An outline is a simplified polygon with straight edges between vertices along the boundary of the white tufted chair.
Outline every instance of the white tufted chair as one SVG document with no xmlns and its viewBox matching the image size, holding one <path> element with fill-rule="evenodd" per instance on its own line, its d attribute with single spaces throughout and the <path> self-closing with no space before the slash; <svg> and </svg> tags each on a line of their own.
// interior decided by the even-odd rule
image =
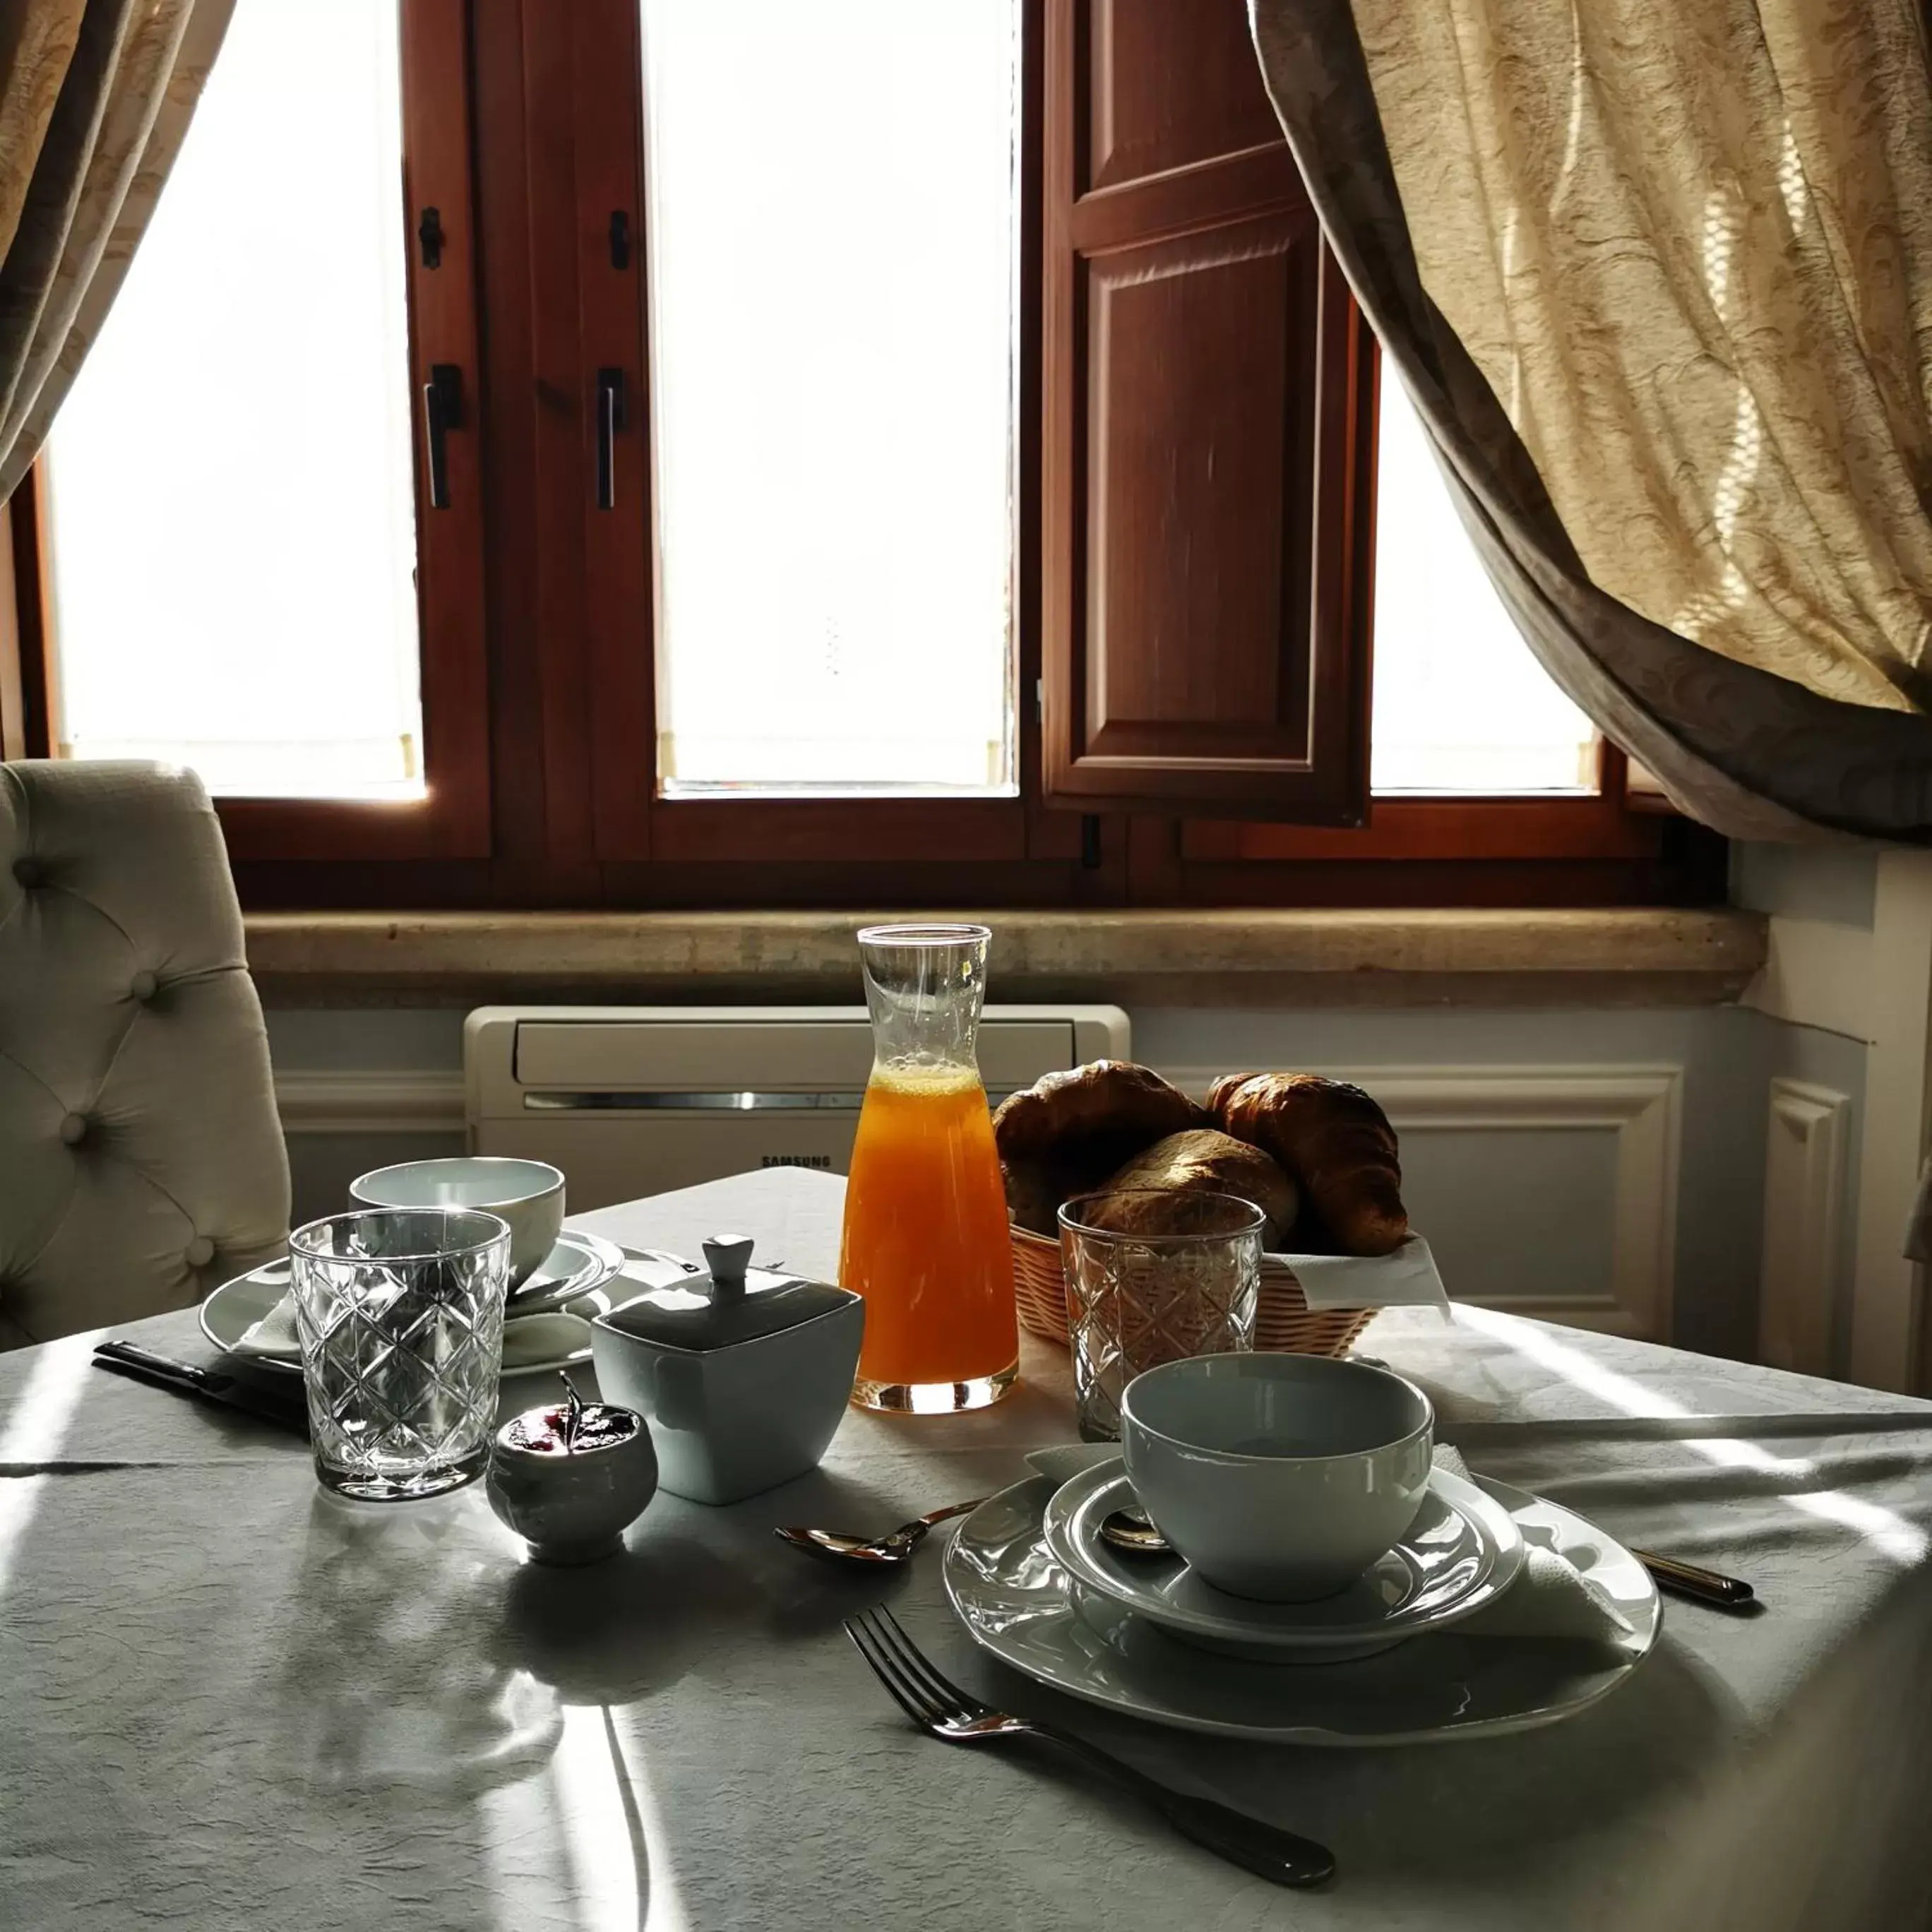
<svg viewBox="0 0 1932 1932">
<path fill-rule="evenodd" d="M 284 1251 L 290 1180 L 260 1003 L 244 963 L 242 923 L 217 818 L 193 774 L 145 764 L 31 761 L 0 766 L 0 1348 L 188 1306 L 220 1281 Z"/>
</svg>

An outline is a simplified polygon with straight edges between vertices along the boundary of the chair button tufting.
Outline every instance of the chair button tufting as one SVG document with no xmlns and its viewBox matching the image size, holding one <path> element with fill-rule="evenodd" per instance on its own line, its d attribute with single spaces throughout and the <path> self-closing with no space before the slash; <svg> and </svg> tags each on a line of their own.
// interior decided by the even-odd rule
<svg viewBox="0 0 1932 1932">
<path fill-rule="evenodd" d="M 153 998 L 158 988 L 156 976 L 152 972 L 144 969 L 134 974 L 130 985 L 130 994 L 137 1002 L 146 1004 Z"/>
<path fill-rule="evenodd" d="M 32 889 L 40 886 L 44 882 L 45 870 L 40 861 L 32 856 L 22 856 L 14 861 L 11 869 L 15 881 L 24 888 Z"/>
<path fill-rule="evenodd" d="M 69 1112 L 62 1120 L 59 1129 L 60 1138 L 67 1146 L 74 1147 L 80 1145 L 87 1137 L 90 1124 L 86 1117 L 77 1112 Z"/>
<path fill-rule="evenodd" d="M 206 1236 L 196 1235 L 188 1245 L 184 1252 L 184 1259 L 189 1267 L 197 1269 L 206 1267 L 213 1259 L 215 1249 L 212 1240 Z"/>
</svg>

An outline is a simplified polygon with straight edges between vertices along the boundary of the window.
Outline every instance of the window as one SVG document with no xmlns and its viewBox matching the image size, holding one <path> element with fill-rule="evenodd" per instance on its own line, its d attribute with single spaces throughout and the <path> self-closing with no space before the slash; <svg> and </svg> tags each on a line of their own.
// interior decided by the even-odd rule
<svg viewBox="0 0 1932 1932">
<path fill-rule="evenodd" d="M 1378 446 L 1375 638 L 1371 782 L 1375 794 L 1588 794 L 1596 788 L 1598 752 L 1593 727 L 1544 672 L 1522 640 L 1464 532 L 1423 430 L 1399 379 L 1388 371 L 1382 382 Z"/>
<path fill-rule="evenodd" d="M 123 294 L 11 518 L 25 661 L 51 665 L 41 737 L 73 755 L 156 754 L 195 764 L 216 790 L 245 900 L 256 904 L 730 906 L 1619 900 L 1701 896 L 1715 847 L 1626 804 L 1624 772 L 1520 644 L 1464 541 L 1423 440 L 1326 251 L 1258 79 L 1241 0 L 752 0 L 727 8 L 698 0 L 238 0 L 227 46 Z"/>
<path fill-rule="evenodd" d="M 393 0 L 260 0 L 238 7 L 175 170 L 107 321 L 60 412 L 46 455 L 63 751 L 81 757 L 151 757 L 192 764 L 218 794 L 418 798 L 423 789 L 401 158 L 399 50 Z"/>
<path fill-rule="evenodd" d="M 908 7 L 901 0 L 752 0 L 728 8 L 645 0 L 644 50 L 653 452 L 658 511 L 658 776 L 664 794 L 920 791 L 1012 795 L 1016 788 L 1013 716 L 1018 50 L 1017 8 L 996 0 Z M 755 209 L 757 242 L 748 247 L 744 212 Z"/>
</svg>

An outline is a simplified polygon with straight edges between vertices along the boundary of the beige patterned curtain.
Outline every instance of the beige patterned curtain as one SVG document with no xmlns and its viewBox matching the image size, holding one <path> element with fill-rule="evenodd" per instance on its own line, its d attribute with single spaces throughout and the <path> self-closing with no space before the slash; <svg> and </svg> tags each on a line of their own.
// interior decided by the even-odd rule
<svg viewBox="0 0 1932 1932">
<path fill-rule="evenodd" d="M 0 500 L 11 492 L 27 471 L 115 296 L 182 140 L 232 10 L 235 0 L 0 0 Z"/>
<path fill-rule="evenodd" d="M 1271 92 L 1331 241 L 1430 431 L 1473 538 L 1529 642 L 1559 682 L 1695 814 L 1738 836 L 1814 836 L 1820 828 L 1932 841 L 1932 67 L 1917 0 L 1252 0 L 1256 38 Z"/>
</svg>

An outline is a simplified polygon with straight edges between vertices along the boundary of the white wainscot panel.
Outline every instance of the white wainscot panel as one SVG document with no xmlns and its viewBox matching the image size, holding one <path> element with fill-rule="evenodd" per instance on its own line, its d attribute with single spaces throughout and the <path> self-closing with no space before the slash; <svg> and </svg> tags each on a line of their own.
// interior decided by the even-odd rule
<svg viewBox="0 0 1932 1932">
<path fill-rule="evenodd" d="M 1769 1082 L 1760 1308 L 1759 1359 L 1767 1364 L 1819 1376 L 1833 1373 L 1832 1328 L 1839 1286 L 1840 1241 L 1851 1103 L 1847 1094 L 1784 1077 Z"/>
<path fill-rule="evenodd" d="M 291 1166 L 292 1216 L 295 1224 L 350 1208 L 349 1185 L 358 1175 L 398 1161 L 460 1154 L 466 1146 L 463 1078 L 460 1070 L 430 1068 L 324 1070 L 292 1067 L 278 1070 L 274 1085 Z"/>
<path fill-rule="evenodd" d="M 1674 1064 L 1312 1069 L 1357 1082 L 1382 1102 L 1401 1138 L 1405 1198 L 1416 1228 L 1430 1239 L 1452 1298 L 1604 1332 L 1667 1340 L 1670 1330 L 1676 1245 L 1682 1068 Z M 1166 1067 L 1166 1076 L 1194 1093 L 1203 1093 L 1219 1070 Z"/>
<path fill-rule="evenodd" d="M 1675 1249 L 1682 1069 L 1674 1065 L 1316 1068 L 1358 1082 L 1380 1100 L 1402 1138 L 1406 1196 L 1418 1228 L 1430 1238 L 1453 1298 L 1600 1330 L 1655 1339 L 1669 1338 Z M 411 1146 L 392 1156 L 379 1142 L 386 1137 L 463 1132 L 462 1076 L 440 1069 L 374 1072 L 290 1070 L 277 1078 L 284 1126 L 292 1136 L 371 1136 L 355 1154 L 364 1166 L 430 1150 Z M 1202 1094 L 1220 1068 L 1161 1070 L 1188 1090 Z"/>
</svg>

